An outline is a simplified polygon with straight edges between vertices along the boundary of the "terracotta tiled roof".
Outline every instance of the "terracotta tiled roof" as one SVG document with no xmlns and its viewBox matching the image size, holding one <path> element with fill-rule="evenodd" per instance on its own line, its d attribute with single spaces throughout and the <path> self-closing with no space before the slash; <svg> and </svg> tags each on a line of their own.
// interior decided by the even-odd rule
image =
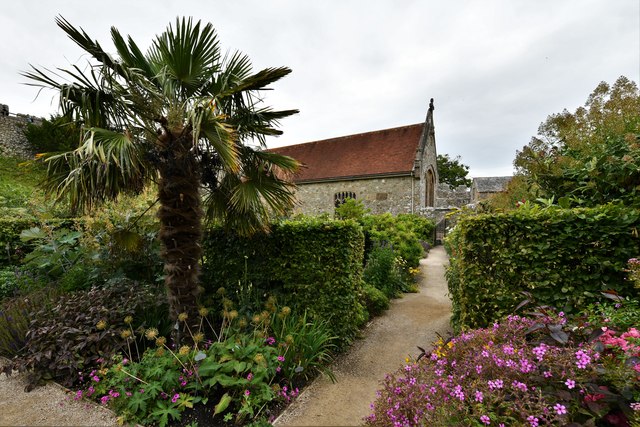
<svg viewBox="0 0 640 427">
<path fill-rule="evenodd" d="M 300 182 L 385 174 L 409 174 L 413 168 L 423 129 L 424 123 L 352 135 L 295 145 L 275 148 L 269 151 L 293 157 L 303 164 L 303 168 L 294 178 L 294 182 Z"/>
</svg>

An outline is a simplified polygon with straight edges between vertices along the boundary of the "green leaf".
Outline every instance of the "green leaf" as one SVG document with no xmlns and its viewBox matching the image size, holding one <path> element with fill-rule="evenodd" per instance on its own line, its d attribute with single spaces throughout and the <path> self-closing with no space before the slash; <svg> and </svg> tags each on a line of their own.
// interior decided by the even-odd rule
<svg viewBox="0 0 640 427">
<path fill-rule="evenodd" d="M 216 405 L 214 409 L 214 416 L 221 413 L 227 409 L 232 400 L 232 397 L 227 393 L 225 393 L 220 400 Z"/>
</svg>

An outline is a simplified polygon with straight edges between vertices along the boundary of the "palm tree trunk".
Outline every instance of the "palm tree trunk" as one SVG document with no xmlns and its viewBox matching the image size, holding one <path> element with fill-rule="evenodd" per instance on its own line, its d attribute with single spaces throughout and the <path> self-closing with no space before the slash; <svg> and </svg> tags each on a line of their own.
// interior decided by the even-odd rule
<svg viewBox="0 0 640 427">
<path fill-rule="evenodd" d="M 186 321 L 180 322 L 174 338 L 177 343 L 189 339 L 191 333 L 196 333 L 198 322 L 199 262 L 201 256 L 202 222 L 203 213 L 199 191 L 200 185 L 200 172 L 194 152 L 191 132 L 186 129 L 179 132 L 165 133 L 158 140 L 160 148 L 160 179 L 158 188 L 160 205 L 158 215 L 160 222 L 159 236 L 162 246 L 161 256 L 164 261 L 165 283 L 168 295 L 171 319 L 176 321 L 183 312 L 188 316 Z M 187 326 L 192 330 L 188 332 Z"/>
</svg>

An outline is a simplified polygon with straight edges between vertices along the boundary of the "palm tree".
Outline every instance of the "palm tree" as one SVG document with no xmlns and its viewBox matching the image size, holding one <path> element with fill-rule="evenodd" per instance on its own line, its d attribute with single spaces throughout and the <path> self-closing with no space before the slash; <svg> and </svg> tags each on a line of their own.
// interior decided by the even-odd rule
<svg viewBox="0 0 640 427">
<path fill-rule="evenodd" d="M 293 188 L 287 178 L 299 166 L 295 160 L 264 151 L 265 136 L 282 134 L 276 128 L 280 119 L 295 114 L 297 110 L 276 111 L 261 105 L 260 90 L 291 72 L 289 68 L 268 68 L 253 74 L 249 59 L 238 52 L 222 56 L 214 26 L 182 18 L 158 35 L 144 55 L 130 36 L 126 40 L 115 27 L 110 30 L 117 56 L 110 55 L 81 28 L 77 29 L 60 16 L 55 23 L 92 58 L 86 70 L 74 65 L 71 69 L 32 69 L 24 74 L 36 86 L 54 89 L 59 92 L 61 112 L 82 124 L 83 134 L 77 150 L 47 156 L 48 171 L 44 189 L 58 198 L 67 198 L 75 211 L 86 211 L 124 192 L 138 192 L 154 181 L 158 189 L 160 232 L 166 286 L 173 320 L 185 312 L 194 323 L 197 311 L 198 281 L 203 219 L 221 219 L 241 233 L 248 233 L 265 227 L 272 213 L 281 213 L 293 204 Z"/>
</svg>

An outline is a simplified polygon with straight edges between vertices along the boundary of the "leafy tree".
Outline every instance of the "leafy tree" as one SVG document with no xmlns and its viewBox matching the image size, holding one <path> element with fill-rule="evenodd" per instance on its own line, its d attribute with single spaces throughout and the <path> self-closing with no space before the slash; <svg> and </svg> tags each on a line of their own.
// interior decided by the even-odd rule
<svg viewBox="0 0 640 427">
<path fill-rule="evenodd" d="M 462 185 L 469 187 L 471 186 L 471 180 L 467 178 L 470 167 L 462 163 L 460 155 L 454 158 L 450 158 L 448 154 L 443 155 L 437 155 L 437 162 L 438 174 L 440 183 L 446 183 L 453 187 L 456 187 Z"/>
<path fill-rule="evenodd" d="M 77 29 L 61 16 L 55 19 L 59 27 L 92 58 L 87 70 L 76 66 L 63 72 L 68 81 L 48 70 L 35 68 L 24 74 L 38 85 L 59 91 L 61 112 L 82 125 L 82 141 L 76 150 L 48 157 L 48 174 L 44 189 L 60 198 L 67 197 L 77 210 L 87 210 L 124 192 L 138 192 L 153 181 L 158 187 L 160 234 L 166 286 L 169 298 L 171 318 L 177 319 L 181 313 L 187 313 L 189 321 L 181 323 L 183 330 L 188 323 L 197 324 L 197 302 L 203 216 L 208 219 L 220 219 L 243 234 L 264 228 L 273 212 L 278 213 L 292 205 L 293 197 L 292 184 L 285 178 L 299 166 L 294 159 L 264 151 L 265 136 L 282 134 L 276 127 L 279 120 L 297 112 L 297 110 L 276 111 L 261 105 L 260 91 L 291 72 L 287 67 L 268 68 L 253 74 L 249 57 L 236 52 L 223 56 L 213 25 L 179 18 L 152 42 L 145 54 L 130 36 L 126 40 L 116 28 L 110 29 L 117 56 L 110 55 L 81 28 Z"/>
<path fill-rule="evenodd" d="M 565 109 L 562 113 L 551 115 L 540 125 L 537 136 L 533 137 L 530 143 L 517 153 L 514 163 L 519 173 L 526 176 L 539 187 L 544 196 L 569 199 L 581 204 L 590 205 L 604 203 L 613 200 L 623 200 L 630 203 L 637 203 L 637 195 L 640 190 L 640 93 L 636 84 L 625 77 L 620 77 L 612 86 L 602 81 L 589 96 L 584 106 L 571 113 Z"/>
<path fill-rule="evenodd" d="M 79 127 L 76 123 L 65 116 L 57 115 L 53 115 L 48 119 L 43 119 L 40 125 L 29 123 L 24 130 L 24 133 L 31 146 L 39 153 L 59 152 L 73 150 L 79 145 L 80 141 Z"/>
</svg>

